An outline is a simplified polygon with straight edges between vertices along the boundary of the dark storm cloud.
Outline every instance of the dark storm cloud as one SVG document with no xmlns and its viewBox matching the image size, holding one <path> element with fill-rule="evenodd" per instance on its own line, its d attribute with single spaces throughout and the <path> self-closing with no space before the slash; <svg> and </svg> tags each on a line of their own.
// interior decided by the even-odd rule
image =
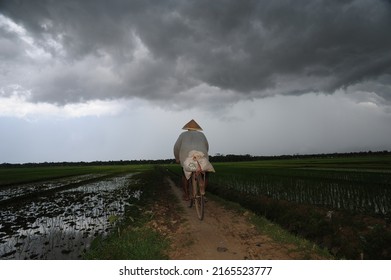
<svg viewBox="0 0 391 280">
<path fill-rule="evenodd" d="M 21 1 L 4 1 L 0 11 L 18 24 L 22 25 L 34 39 L 35 44 L 52 54 L 60 63 L 41 71 L 43 75 L 30 80 L 26 87 L 32 89 L 34 99 L 62 103 L 97 98 L 136 97 L 159 101 L 171 101 L 185 92 L 203 85 L 219 88 L 239 98 L 251 98 L 279 94 L 293 95 L 315 91 L 332 93 L 339 88 L 374 91 L 385 99 L 390 99 L 391 50 L 391 3 L 383 0 L 309 1 L 150 1 Z M 6 38 L 0 40 L 0 52 L 11 58 L 15 54 Z M 61 44 L 61 49 L 50 43 L 50 39 Z M 216 96 L 211 92 L 210 99 L 216 100 Z"/>
</svg>

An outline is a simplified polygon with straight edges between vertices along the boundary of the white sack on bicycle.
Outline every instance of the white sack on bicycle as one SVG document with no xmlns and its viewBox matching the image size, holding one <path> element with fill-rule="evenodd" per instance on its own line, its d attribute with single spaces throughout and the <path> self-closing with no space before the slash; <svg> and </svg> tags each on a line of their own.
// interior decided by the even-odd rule
<svg viewBox="0 0 391 280">
<path fill-rule="evenodd" d="M 205 157 L 204 153 L 203 153 L 199 151 L 193 150 L 189 152 L 188 156 L 183 163 L 183 168 L 186 178 L 189 179 L 191 175 L 191 172 L 198 171 L 215 172 L 214 168 L 210 162 L 209 161 L 207 157 Z"/>
</svg>

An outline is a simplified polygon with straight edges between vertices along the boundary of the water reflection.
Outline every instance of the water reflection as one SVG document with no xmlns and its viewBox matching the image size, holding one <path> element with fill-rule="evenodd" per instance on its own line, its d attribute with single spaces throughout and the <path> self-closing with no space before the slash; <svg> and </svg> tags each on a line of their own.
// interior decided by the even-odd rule
<svg viewBox="0 0 391 280">
<path fill-rule="evenodd" d="M 21 206 L 11 205 L 2 208 L 0 216 L 1 220 L 0 229 L 0 258 L 5 259 L 79 259 L 84 251 L 88 249 L 91 242 L 97 235 L 106 235 L 114 225 L 112 217 L 119 217 L 123 215 L 131 197 L 140 198 L 141 191 L 130 187 L 130 184 L 134 185 L 136 181 L 131 178 L 132 174 L 126 175 L 83 185 L 73 189 L 58 192 L 49 197 L 42 197 L 34 201 L 28 202 Z"/>
<path fill-rule="evenodd" d="M 30 183 L 22 184 L 17 186 L 13 185 L 6 187 L 0 188 L 0 202 L 5 201 L 9 199 L 14 199 L 14 198 L 34 193 L 38 191 L 50 190 L 55 189 L 69 184 L 78 183 L 90 179 L 96 178 L 103 175 L 97 174 L 88 174 L 84 175 L 80 175 L 48 181 L 34 183 Z"/>
</svg>

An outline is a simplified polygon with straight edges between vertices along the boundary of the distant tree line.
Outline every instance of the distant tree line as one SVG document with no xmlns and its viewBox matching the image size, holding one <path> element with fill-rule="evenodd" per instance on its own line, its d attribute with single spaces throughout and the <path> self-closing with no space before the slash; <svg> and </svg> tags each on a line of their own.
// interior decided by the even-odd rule
<svg viewBox="0 0 391 280">
<path fill-rule="evenodd" d="M 16 163 L 17 164 L 9 163 L 4 163 L 0 164 L 0 167 L 37 167 L 37 166 L 41 167 L 64 166 L 97 166 L 102 165 L 100 166 L 111 165 L 129 165 L 152 164 L 168 164 L 176 161 L 173 159 L 161 159 L 157 160 L 128 160 L 106 161 L 96 161 L 86 162 L 82 161 L 78 162 L 52 162 L 30 163 L 20 163 L 22 164 Z"/>
<path fill-rule="evenodd" d="M 316 158 L 327 158 L 350 157 L 364 156 L 385 155 L 391 155 L 391 151 L 383 150 L 385 151 L 378 151 L 374 152 L 370 151 L 361 152 L 341 153 L 335 153 L 313 154 L 306 154 L 302 155 L 298 154 L 290 155 L 266 156 L 255 156 L 248 154 L 243 155 L 227 154 L 228 155 L 217 154 L 214 156 L 210 156 L 210 161 L 217 162 L 228 162 L 251 161 L 265 160 L 286 159 L 293 159 Z"/>
<path fill-rule="evenodd" d="M 287 159 L 319 158 L 326 158 L 349 157 L 366 156 L 387 155 L 391 155 L 391 151 L 383 150 L 385 151 L 374 151 L 376 152 L 368 151 L 362 152 L 340 153 L 312 154 L 308 154 L 302 155 L 298 154 L 290 155 L 266 156 L 255 156 L 248 154 L 242 155 L 228 154 L 226 155 L 218 154 L 209 157 L 211 162 L 230 162 L 251 161 L 264 160 Z M 106 161 L 96 161 L 86 162 L 82 161 L 78 162 L 53 162 L 31 163 L 4 163 L 0 164 L 0 168 L 3 167 L 33 167 L 40 166 L 38 167 L 65 166 L 83 166 L 116 165 L 129 165 L 152 164 L 170 164 L 175 163 L 175 159 L 160 159 L 156 160 L 128 160 Z"/>
</svg>

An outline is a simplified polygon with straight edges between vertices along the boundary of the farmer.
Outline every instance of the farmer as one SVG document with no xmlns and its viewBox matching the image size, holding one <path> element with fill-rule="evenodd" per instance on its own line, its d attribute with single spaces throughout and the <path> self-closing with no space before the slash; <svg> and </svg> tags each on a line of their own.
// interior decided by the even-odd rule
<svg viewBox="0 0 391 280">
<path fill-rule="evenodd" d="M 187 131 L 181 133 L 178 138 L 174 146 L 174 155 L 177 163 L 180 163 L 183 168 L 182 179 L 182 186 L 184 190 L 183 200 L 189 200 L 188 185 L 188 181 L 191 175 L 192 169 L 188 166 L 195 162 L 197 167 L 198 171 L 205 171 L 214 172 L 213 166 L 210 164 L 208 155 L 209 145 L 207 140 L 205 136 L 202 132 L 202 128 L 192 119 L 182 128 Z M 202 170 L 198 170 L 200 166 Z M 206 188 L 206 181 L 205 186 Z"/>
</svg>

